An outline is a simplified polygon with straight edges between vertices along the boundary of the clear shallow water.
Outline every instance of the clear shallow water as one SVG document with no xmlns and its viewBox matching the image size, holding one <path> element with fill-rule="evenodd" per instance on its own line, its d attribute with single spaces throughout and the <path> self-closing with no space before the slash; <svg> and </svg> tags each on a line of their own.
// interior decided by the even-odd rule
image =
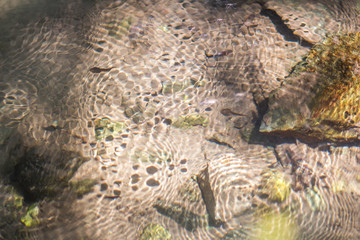
<svg viewBox="0 0 360 240">
<path fill-rule="evenodd" d="M 272 109 L 274 91 L 283 85 L 292 69 L 315 44 L 321 42 L 326 34 L 356 32 L 358 25 L 356 2 L 328 2 L 265 1 L 261 3 L 249 1 L 142 1 L 97 2 L 93 1 L 62 1 L 54 5 L 39 1 L 4 2 L 1 12 L 1 98 L 1 203 L 0 237 L 6 239 L 359 239 L 359 165 L 357 144 L 330 142 L 301 142 L 292 136 L 276 133 L 271 136 L 258 133 L 263 116 Z M 298 88 L 294 93 L 294 103 L 304 89 Z"/>
</svg>

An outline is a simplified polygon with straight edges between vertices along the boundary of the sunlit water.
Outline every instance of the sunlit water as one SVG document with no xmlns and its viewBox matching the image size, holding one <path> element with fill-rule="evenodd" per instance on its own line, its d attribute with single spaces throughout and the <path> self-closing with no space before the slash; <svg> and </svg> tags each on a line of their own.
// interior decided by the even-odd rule
<svg viewBox="0 0 360 240">
<path fill-rule="evenodd" d="M 360 167 L 358 142 L 310 141 L 277 131 L 266 134 L 259 133 L 264 117 L 276 107 L 286 105 L 287 100 L 276 101 L 276 91 L 288 92 L 290 105 L 312 90 L 300 87 L 282 88 L 294 68 L 313 47 L 331 33 L 353 33 L 358 31 L 360 5 L 355 1 L 290 1 L 286 0 L 252 1 L 161 1 L 80 1 L 2 0 L 0 4 L 0 167 L 0 239 L 259 239 L 360 239 Z"/>
</svg>

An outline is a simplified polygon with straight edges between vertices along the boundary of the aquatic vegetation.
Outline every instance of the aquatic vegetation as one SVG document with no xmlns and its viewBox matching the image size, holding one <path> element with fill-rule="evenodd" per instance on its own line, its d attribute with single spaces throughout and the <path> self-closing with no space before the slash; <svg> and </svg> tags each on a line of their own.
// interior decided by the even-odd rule
<svg viewBox="0 0 360 240">
<path fill-rule="evenodd" d="M 97 140 L 107 139 L 110 138 L 114 138 L 118 136 L 127 128 L 126 124 L 122 122 L 113 122 L 109 119 L 107 118 L 103 118 L 101 119 L 96 119 L 95 122 L 95 136 Z"/>
<path fill-rule="evenodd" d="M 197 180 L 193 178 L 190 178 L 190 179 L 180 186 L 179 186 L 178 190 L 180 195 L 183 196 L 184 200 L 187 200 L 191 202 L 199 202 L 201 199 L 201 193 L 197 183 Z M 194 177 L 196 177 L 195 175 Z"/>
<path fill-rule="evenodd" d="M 5 213 L 5 217 L 9 220 L 11 219 L 16 220 L 21 212 L 23 208 L 23 206 L 24 198 L 16 192 L 14 188 L 9 186 L 4 187 L 6 188 L 1 189 L 4 195 L 6 194 L 7 195 L 4 199 L 1 206 L 0 207 L 1 212 Z M 0 223 L 1 225 L 1 220 Z"/>
<path fill-rule="evenodd" d="M 80 197 L 92 191 L 95 184 L 97 184 L 97 180 L 91 179 L 84 179 L 84 180 L 72 182 L 69 183 L 71 189 L 76 193 L 78 197 Z"/>
<path fill-rule="evenodd" d="M 127 35 L 130 27 L 133 21 L 131 16 L 128 16 L 124 18 L 119 22 L 115 20 L 108 23 L 103 27 L 107 30 L 108 30 L 108 35 L 120 40 L 125 36 Z"/>
<path fill-rule="evenodd" d="M 209 120 L 208 116 L 197 113 L 192 113 L 194 114 L 190 114 L 181 116 L 173 121 L 172 126 L 179 128 L 190 128 L 194 126 L 201 126 L 205 127 L 208 126 Z"/>
<path fill-rule="evenodd" d="M 290 215 L 286 213 L 270 212 L 259 219 L 255 226 L 254 235 L 255 236 L 251 239 L 262 240 L 268 239 L 281 240 L 296 239 L 297 233 L 297 227 Z"/>
<path fill-rule="evenodd" d="M 39 218 L 38 220 L 38 215 L 40 211 L 39 208 L 36 203 L 35 203 L 30 206 L 29 207 L 25 215 L 21 218 L 21 222 L 26 226 L 29 227 L 33 227 L 39 224 L 40 222 Z"/>
<path fill-rule="evenodd" d="M 145 163 L 156 163 L 160 165 L 167 162 L 170 158 L 171 161 L 172 157 L 171 153 L 169 153 L 165 151 L 157 151 L 153 149 L 149 149 L 148 151 L 138 150 L 134 151 L 134 152 L 132 155 L 133 162 L 134 161 L 139 161 Z"/>
<path fill-rule="evenodd" d="M 171 235 L 167 230 L 166 228 L 159 224 L 148 224 L 143 231 L 139 239 L 142 240 L 169 240 L 171 239 Z"/>
<path fill-rule="evenodd" d="M 162 86 L 161 93 L 164 95 L 175 94 L 175 93 L 183 91 L 186 88 L 191 85 L 191 82 L 189 81 L 181 81 L 170 80 L 162 82 Z"/>
<path fill-rule="evenodd" d="M 274 171 L 268 171 L 264 173 L 263 173 L 260 187 L 258 191 L 258 195 L 265 196 L 269 199 L 274 202 L 278 202 L 280 203 L 286 200 L 290 193 L 290 184 L 281 173 Z"/>
<path fill-rule="evenodd" d="M 360 33 L 350 33 L 348 34 L 336 34 L 326 37 L 323 42 L 315 45 L 305 57 L 303 61 L 298 64 L 290 75 L 284 82 L 282 87 L 273 93 L 270 99 L 269 108 L 269 112 L 264 116 L 264 120 L 260 130 L 261 132 L 286 133 L 310 139 L 337 141 L 356 141 L 359 134 L 357 130 L 360 126 L 359 102 L 360 90 Z"/>
</svg>

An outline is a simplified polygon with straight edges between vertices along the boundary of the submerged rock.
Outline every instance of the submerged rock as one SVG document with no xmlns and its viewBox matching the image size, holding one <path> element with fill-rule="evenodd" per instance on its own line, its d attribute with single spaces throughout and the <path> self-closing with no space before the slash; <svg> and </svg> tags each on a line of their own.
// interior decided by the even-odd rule
<svg viewBox="0 0 360 240">
<path fill-rule="evenodd" d="M 333 35 L 326 38 L 322 43 L 315 45 L 305 57 L 303 61 L 298 64 L 288 78 L 284 80 L 283 85 L 271 95 L 269 102 L 269 111 L 265 114 L 262 124 L 260 128 L 260 132 L 296 137 L 310 142 L 317 141 L 353 142 L 358 140 L 360 133 L 359 129 L 360 117 L 358 113 L 359 106 L 360 61 L 360 33 L 342 35 Z"/>
<path fill-rule="evenodd" d="M 122 122 L 113 122 L 109 119 L 107 118 L 103 118 L 101 119 L 96 119 L 95 122 L 95 136 L 97 140 L 107 139 L 111 138 L 112 139 L 122 133 L 126 127 L 126 124 Z"/>
<path fill-rule="evenodd" d="M 130 27 L 133 21 L 132 17 L 130 16 L 128 16 L 119 21 L 115 20 L 113 20 L 109 22 L 104 24 L 104 28 L 109 32 L 107 34 L 112 37 L 119 40 L 123 38 L 127 35 Z"/>
<path fill-rule="evenodd" d="M 143 231 L 139 239 L 142 240 L 161 240 L 159 239 L 165 240 L 169 240 L 171 239 L 171 235 L 162 225 L 156 224 L 148 224 Z"/>
<path fill-rule="evenodd" d="M 201 126 L 205 127 L 208 126 L 209 120 L 209 118 L 205 115 L 203 115 L 196 113 L 192 114 L 188 114 L 188 115 L 181 116 L 177 119 L 174 120 L 172 125 L 175 127 L 180 128 L 190 128 L 194 126 Z"/>
<path fill-rule="evenodd" d="M 263 177 L 258 194 L 267 196 L 267 198 L 274 202 L 278 202 L 280 203 L 287 199 L 290 193 L 290 182 L 288 182 L 285 178 L 284 174 L 274 171 L 267 171 L 262 175 Z"/>
<path fill-rule="evenodd" d="M 69 182 L 70 187 L 77 195 L 79 197 L 83 196 L 83 195 L 88 193 L 92 191 L 94 186 L 97 182 L 96 180 L 92 179 L 85 179 L 83 180 L 77 181 L 73 181 Z"/>
</svg>

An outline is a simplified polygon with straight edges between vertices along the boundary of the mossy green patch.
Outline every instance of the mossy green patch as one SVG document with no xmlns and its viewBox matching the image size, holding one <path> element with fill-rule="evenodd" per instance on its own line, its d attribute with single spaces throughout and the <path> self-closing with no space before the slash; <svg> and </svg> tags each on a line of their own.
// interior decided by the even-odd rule
<svg viewBox="0 0 360 240">
<path fill-rule="evenodd" d="M 209 119 L 207 115 L 203 115 L 198 113 L 192 113 L 194 114 L 190 114 L 182 116 L 181 116 L 173 121 L 172 126 L 179 128 L 190 128 L 194 126 L 200 126 L 207 127 L 209 123 Z"/>
<path fill-rule="evenodd" d="M 297 233 L 297 227 L 294 220 L 292 219 L 290 215 L 286 213 L 270 212 L 260 218 L 255 227 L 254 234 L 254 240 L 283 240 L 296 239 Z"/>
<path fill-rule="evenodd" d="M 133 161 L 139 161 L 145 163 L 155 163 L 161 165 L 169 160 L 171 160 L 173 157 L 171 153 L 164 151 L 157 151 L 154 149 L 149 149 L 146 151 L 139 150 L 133 152 L 132 157 Z"/>
<path fill-rule="evenodd" d="M 171 239 L 171 235 L 167 230 L 166 228 L 159 224 L 148 224 L 143 231 L 139 239 L 140 240 L 169 240 Z"/>
<path fill-rule="evenodd" d="M 200 202 L 201 198 L 201 193 L 197 183 L 196 177 L 198 176 L 194 175 L 194 177 L 189 178 L 187 181 L 178 188 L 179 193 L 183 198 L 185 200 L 192 202 Z"/>
<path fill-rule="evenodd" d="M 122 122 L 112 122 L 110 119 L 106 118 L 102 118 L 100 119 L 96 119 L 95 122 L 95 136 L 97 140 L 108 139 L 112 139 L 118 136 L 127 128 L 126 124 Z"/>
<path fill-rule="evenodd" d="M 107 30 L 108 30 L 108 35 L 117 39 L 120 40 L 125 36 L 127 35 L 130 27 L 133 21 L 132 17 L 130 16 L 126 16 L 128 17 L 124 17 L 121 21 L 117 21 L 115 20 L 105 24 L 104 28 Z"/>
<path fill-rule="evenodd" d="M 346 34 L 335 34 L 327 36 L 321 43 L 315 45 L 298 65 L 294 69 L 290 76 L 284 80 L 282 87 L 274 92 L 270 97 L 269 106 L 269 111 L 264 117 L 264 121 L 260 129 L 261 132 L 279 134 L 286 136 L 295 136 L 303 139 L 306 141 L 326 140 L 343 142 L 346 141 L 357 141 L 360 135 L 357 130 L 360 126 L 360 104 L 358 100 L 360 97 L 360 33 L 350 33 Z"/>
<path fill-rule="evenodd" d="M 182 91 L 191 85 L 190 81 L 183 81 L 170 80 L 162 82 L 162 86 L 161 93 L 164 95 L 168 95 L 177 93 Z"/>
<path fill-rule="evenodd" d="M 30 206 L 29 207 L 25 215 L 21 218 L 21 222 L 26 226 L 29 227 L 33 227 L 39 224 L 40 222 L 39 218 L 38 220 L 38 215 L 40 211 L 39 208 L 36 203 L 35 203 Z"/>
<path fill-rule="evenodd" d="M 78 197 L 80 197 L 92 191 L 95 184 L 97 184 L 97 181 L 93 179 L 84 179 L 84 180 L 72 182 L 69 183 L 71 189 L 76 193 Z"/>
<path fill-rule="evenodd" d="M 17 211 L 22 209 L 23 205 L 23 197 L 19 195 L 19 194 L 14 191 L 13 190 L 11 196 L 5 203 L 5 207 L 9 210 L 13 210 Z"/>
<path fill-rule="evenodd" d="M 288 182 L 285 178 L 283 174 L 275 171 L 268 171 L 264 173 L 263 173 L 260 187 L 258 191 L 258 194 L 267 196 L 267 198 L 274 202 L 282 202 L 286 200 L 290 193 L 290 182 Z"/>
</svg>

